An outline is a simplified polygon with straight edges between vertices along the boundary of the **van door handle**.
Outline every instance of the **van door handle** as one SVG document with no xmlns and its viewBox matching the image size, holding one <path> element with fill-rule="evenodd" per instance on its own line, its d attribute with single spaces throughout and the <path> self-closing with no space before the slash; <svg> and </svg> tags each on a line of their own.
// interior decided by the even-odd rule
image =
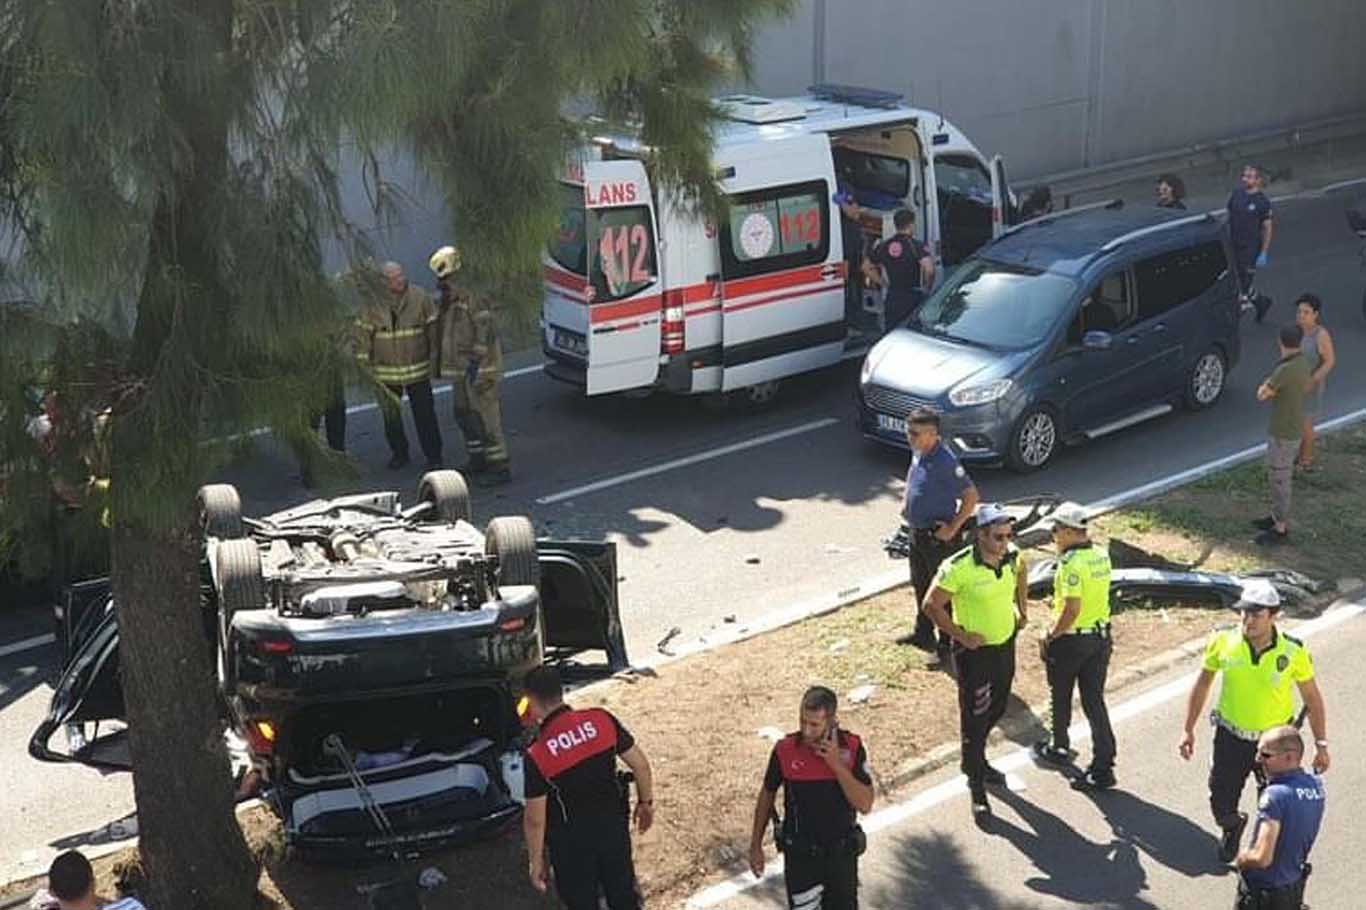
<svg viewBox="0 0 1366 910">
<path fill-rule="evenodd" d="M 1152 328 L 1151 332 L 1155 334 L 1164 333 L 1167 331 L 1167 327 L 1165 323 L 1158 323 Z"/>
</svg>

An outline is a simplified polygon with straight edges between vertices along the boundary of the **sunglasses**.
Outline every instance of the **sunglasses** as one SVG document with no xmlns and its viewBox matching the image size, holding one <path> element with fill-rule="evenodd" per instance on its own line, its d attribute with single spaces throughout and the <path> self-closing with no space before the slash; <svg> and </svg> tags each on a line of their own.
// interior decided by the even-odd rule
<svg viewBox="0 0 1366 910">
<path fill-rule="evenodd" d="M 1258 750 L 1257 755 L 1259 758 L 1264 760 L 1275 757 L 1282 754 L 1285 754 L 1285 750 L 1278 751 Z"/>
</svg>

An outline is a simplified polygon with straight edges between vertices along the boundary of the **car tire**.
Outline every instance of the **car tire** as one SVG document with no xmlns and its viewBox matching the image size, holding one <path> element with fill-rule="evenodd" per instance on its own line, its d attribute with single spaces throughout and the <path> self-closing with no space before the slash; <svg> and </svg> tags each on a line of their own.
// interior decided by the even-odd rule
<svg viewBox="0 0 1366 910">
<path fill-rule="evenodd" d="M 1199 356 L 1187 376 L 1183 393 L 1185 406 L 1192 411 L 1203 410 L 1215 404 L 1224 391 L 1227 378 L 1227 368 L 1224 356 L 1217 348 L 1211 347 Z"/>
<path fill-rule="evenodd" d="M 217 671 L 220 688 L 225 693 L 231 691 L 233 682 L 230 629 L 232 617 L 238 610 L 259 609 L 265 606 L 264 585 L 259 548 L 255 541 L 250 539 L 221 541 L 215 550 L 217 602 Z"/>
<path fill-rule="evenodd" d="M 471 503 L 468 485 L 461 474 L 454 470 L 438 470 L 424 474 L 418 486 L 418 498 L 420 502 L 431 502 L 435 509 L 427 513 L 429 520 L 453 524 L 462 521 L 468 522 L 471 517 Z"/>
<path fill-rule="evenodd" d="M 524 585 L 539 586 L 540 579 L 539 564 L 534 528 L 530 520 L 522 516 L 494 517 L 488 524 L 485 534 L 485 553 L 496 557 L 498 562 L 497 580 L 500 585 Z"/>
<path fill-rule="evenodd" d="M 205 537 L 215 537 L 225 541 L 244 537 L 240 497 L 235 487 L 230 484 L 213 484 L 203 486 L 198 490 L 197 501 L 201 527 Z"/>
<path fill-rule="evenodd" d="M 1006 460 L 1008 468 L 1018 473 L 1031 473 L 1042 469 L 1054 458 L 1062 443 L 1062 436 L 1057 417 L 1049 408 L 1037 405 L 1030 408 L 1020 417 L 1010 435 Z"/>
</svg>

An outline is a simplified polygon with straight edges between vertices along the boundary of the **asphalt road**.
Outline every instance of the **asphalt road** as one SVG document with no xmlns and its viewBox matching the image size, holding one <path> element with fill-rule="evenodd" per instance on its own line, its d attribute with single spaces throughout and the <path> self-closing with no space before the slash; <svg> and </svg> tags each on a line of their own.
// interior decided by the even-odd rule
<svg viewBox="0 0 1366 910">
<path fill-rule="evenodd" d="M 1207 726 L 1199 728 L 1196 755 L 1188 764 L 1175 755 L 1193 666 L 1185 666 L 1111 701 L 1119 748 L 1119 789 L 1091 796 L 1071 791 L 1062 772 L 1035 766 L 1016 744 L 992 758 L 1008 775 L 1012 791 L 992 794 L 993 819 L 980 830 L 972 819 L 965 787 L 955 769 L 928 777 L 896 807 L 883 807 L 864 823 L 873 830 L 860 870 L 861 906 L 870 910 L 916 907 L 962 910 L 1066 910 L 1083 907 L 1105 910 L 1149 910 L 1232 906 L 1237 880 L 1217 859 L 1217 839 L 1208 808 L 1205 780 L 1212 743 Z M 1353 670 L 1358 649 L 1366 645 L 1366 614 L 1355 608 L 1345 622 L 1307 637 L 1327 703 L 1333 767 L 1325 774 L 1329 808 L 1311 859 L 1315 870 L 1305 898 L 1317 910 L 1348 910 L 1361 906 L 1359 858 L 1351 812 L 1366 781 L 1366 732 L 1350 708 L 1366 696 L 1366 679 Z M 734 910 L 786 907 L 780 878 L 774 876 L 741 895 L 708 906 Z M 1243 810 L 1255 815 L 1255 790 L 1250 784 L 1244 791 Z M 1087 759 L 1090 745 L 1074 738 L 1074 745 Z"/>
<path fill-rule="evenodd" d="M 507 379 L 503 398 L 516 479 L 495 494 L 475 489 L 475 516 L 528 513 L 547 534 L 616 540 L 620 547 L 622 619 L 633 659 L 649 656 L 664 633 L 677 625 L 679 645 L 716 629 L 738 628 L 775 609 L 844 590 L 894 567 L 877 543 L 895 524 L 907 457 L 864 441 L 856 432 L 853 397 L 857 362 L 793 380 L 774 409 L 759 415 L 713 412 L 696 400 L 666 397 L 589 399 L 533 370 Z M 1339 348 L 1339 366 L 1328 382 L 1327 417 L 1366 408 L 1366 322 L 1359 307 L 1366 276 L 1359 262 L 1359 242 L 1346 228 L 1341 197 L 1307 198 L 1279 203 L 1273 261 L 1258 283 L 1279 301 L 1265 326 L 1245 325 L 1243 360 L 1233 372 L 1223 401 L 1202 415 L 1173 414 L 1066 453 L 1042 474 L 1022 478 L 997 469 L 974 472 L 985 496 L 997 499 L 1051 491 L 1087 503 L 1261 442 L 1267 415 L 1252 393 L 1274 358 L 1274 323 L 1289 318 L 1288 300 L 1305 288 L 1320 292 Z M 0 857 L 15 857 L 76 831 L 95 830 L 132 807 L 128 782 L 82 770 L 36 765 L 23 748 L 45 707 L 54 654 L 43 647 L 0 656 L 0 780 L 9 812 L 0 835 Z M 249 511 L 271 510 L 309 498 L 292 460 L 265 443 L 257 457 L 229 469 L 224 478 L 239 484 Z M 388 456 L 376 411 L 368 408 L 351 415 L 348 443 L 360 473 L 355 487 L 414 489 L 420 468 L 391 473 L 383 468 Z M 0 615 L 0 647 L 49 631 L 46 613 L 36 609 Z M 448 395 L 437 398 L 450 464 L 462 459 Z M 646 477 L 620 482 L 623 474 L 659 468 Z M 601 489 L 564 496 L 577 488 L 602 482 Z M 748 446 L 719 455 L 718 448 Z"/>
</svg>

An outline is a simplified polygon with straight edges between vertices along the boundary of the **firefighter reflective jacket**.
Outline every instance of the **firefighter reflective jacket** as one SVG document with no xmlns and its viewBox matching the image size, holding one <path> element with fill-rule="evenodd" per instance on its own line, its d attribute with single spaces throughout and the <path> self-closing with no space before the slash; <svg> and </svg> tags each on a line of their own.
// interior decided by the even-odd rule
<svg viewBox="0 0 1366 910">
<path fill-rule="evenodd" d="M 397 297 L 386 293 L 378 299 L 371 298 L 362 304 L 357 320 L 358 332 L 358 359 L 369 366 L 378 381 L 388 385 L 407 385 L 429 378 L 435 353 L 431 343 L 438 317 L 437 309 L 428 295 L 422 289 L 409 285 L 402 295 Z"/>
<path fill-rule="evenodd" d="M 441 371 L 444 376 L 461 376 L 470 360 L 477 361 L 479 375 L 501 376 L 502 362 L 494 315 L 487 299 L 457 285 L 448 285 L 443 289 L 441 311 L 443 323 L 442 338 Z"/>
</svg>

